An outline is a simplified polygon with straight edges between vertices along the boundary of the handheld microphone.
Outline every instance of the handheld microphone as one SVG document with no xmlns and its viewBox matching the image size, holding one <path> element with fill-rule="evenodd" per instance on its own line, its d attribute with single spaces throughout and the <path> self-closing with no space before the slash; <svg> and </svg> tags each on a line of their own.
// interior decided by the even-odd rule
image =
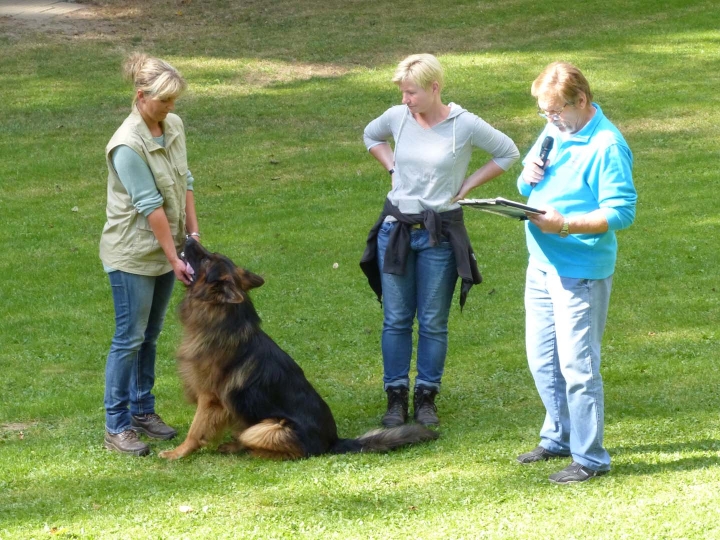
<svg viewBox="0 0 720 540">
<path fill-rule="evenodd" d="M 547 158 L 554 145 L 554 139 L 550 136 L 546 136 L 542 143 L 540 152 L 539 156 L 543 163 L 542 169 L 544 169 Z M 536 183 L 531 183 L 531 186 L 534 187 L 538 184 Z"/>
<path fill-rule="evenodd" d="M 539 156 L 543 162 L 543 169 L 547 158 L 554 145 L 554 140 L 551 136 L 547 136 L 542 143 L 540 152 Z"/>
</svg>

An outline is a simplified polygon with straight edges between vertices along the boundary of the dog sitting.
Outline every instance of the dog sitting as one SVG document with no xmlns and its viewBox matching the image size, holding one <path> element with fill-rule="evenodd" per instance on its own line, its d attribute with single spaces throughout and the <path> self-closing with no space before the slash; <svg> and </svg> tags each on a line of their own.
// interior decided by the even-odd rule
<svg viewBox="0 0 720 540">
<path fill-rule="evenodd" d="M 260 328 L 261 321 L 247 292 L 265 283 L 261 277 L 235 265 L 228 257 L 210 252 L 190 237 L 184 247 L 184 258 L 195 271 L 194 281 L 189 285 L 179 309 L 180 319 L 184 327 L 184 336 L 177 355 L 179 372 L 189 400 L 198 406 L 186 439 L 176 449 L 160 452 L 160 458 L 177 459 L 188 455 L 222 435 L 227 428 L 233 433 L 233 441 L 218 446 L 219 452 L 230 453 L 246 451 L 255 456 L 276 459 L 294 459 L 330 453 L 389 451 L 400 446 L 437 439 L 438 433 L 419 425 L 408 425 L 371 431 L 356 439 L 339 439 L 334 418 L 329 407 L 308 381 L 299 365 Z"/>
</svg>

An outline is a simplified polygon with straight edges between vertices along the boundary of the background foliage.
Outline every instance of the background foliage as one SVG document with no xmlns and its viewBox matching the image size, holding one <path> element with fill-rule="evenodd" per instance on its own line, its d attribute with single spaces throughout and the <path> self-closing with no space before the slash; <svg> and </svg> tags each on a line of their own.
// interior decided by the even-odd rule
<svg viewBox="0 0 720 540">
<path fill-rule="evenodd" d="M 720 222 L 711 182 L 717 180 L 719 107 L 720 9 L 713 0 L 595 0 L 567 5 L 522 0 L 409 2 L 346 1 L 100 0 L 72 19 L 42 22 L 0 19 L 0 198 L 4 258 L 0 258 L 0 538 L 237 538 L 538 538 L 708 538 L 720 535 L 718 320 L 719 309 L 717 235 Z M 118 73 L 123 57 L 135 49 L 169 59 L 191 83 L 177 110 L 185 121 L 204 243 L 265 277 L 267 284 L 253 294 L 268 331 L 299 363 L 333 409 L 342 435 L 354 437 L 375 426 L 383 410 L 379 345 L 381 312 L 357 265 L 368 228 L 374 222 L 388 188 L 387 176 L 361 145 L 363 126 L 400 98 L 390 79 L 396 62 L 413 52 L 433 52 L 446 66 L 445 100 L 460 103 L 512 137 L 524 153 L 543 127 L 528 88 L 545 64 L 563 58 L 583 68 L 604 111 L 625 135 L 634 153 L 639 205 L 635 225 L 619 235 L 620 253 L 604 346 L 603 373 L 606 386 L 606 442 L 614 461 L 611 475 L 585 485 L 558 488 L 546 480 L 558 463 L 520 467 L 513 457 L 535 445 L 543 412 L 525 363 L 522 296 L 526 255 L 522 227 L 512 221 L 468 211 L 466 219 L 486 282 L 472 291 L 464 313 L 452 306 L 450 350 L 439 407 L 442 423 L 439 442 L 386 455 L 330 456 L 289 463 L 267 462 L 204 451 L 178 463 L 122 457 L 102 449 L 104 363 L 113 329 L 112 301 L 96 250 L 104 218 L 106 171 L 102 148 L 129 110 L 131 90 Z M 194 412 L 183 400 L 172 357 L 181 332 L 173 309 L 183 293 L 178 286 L 160 343 L 156 392 L 160 413 L 184 435 Z M 520 165 L 472 195 L 517 197 L 514 185 Z M 174 443 L 151 443 L 156 453 Z M 477 152 L 471 168 L 487 159 Z"/>
</svg>

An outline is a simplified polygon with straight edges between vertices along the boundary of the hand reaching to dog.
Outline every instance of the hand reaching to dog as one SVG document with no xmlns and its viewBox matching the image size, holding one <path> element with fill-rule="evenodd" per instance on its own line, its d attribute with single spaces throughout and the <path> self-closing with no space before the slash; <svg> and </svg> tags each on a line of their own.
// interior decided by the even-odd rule
<svg viewBox="0 0 720 540">
<path fill-rule="evenodd" d="M 194 278 L 194 271 L 191 266 L 183 261 L 179 258 L 175 258 L 174 260 L 170 261 L 174 272 L 177 279 L 184 283 L 186 285 L 190 285 Z"/>
</svg>

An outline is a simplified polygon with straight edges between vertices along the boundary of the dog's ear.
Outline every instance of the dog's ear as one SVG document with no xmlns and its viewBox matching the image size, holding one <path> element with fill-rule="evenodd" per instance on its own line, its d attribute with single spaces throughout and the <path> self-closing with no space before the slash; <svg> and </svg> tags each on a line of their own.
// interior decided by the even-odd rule
<svg viewBox="0 0 720 540">
<path fill-rule="evenodd" d="M 245 299 L 244 293 L 237 285 L 233 275 L 230 273 L 225 273 L 215 266 L 213 266 L 205 277 L 206 284 L 209 288 L 207 297 L 209 301 L 215 301 L 220 303 L 241 304 Z"/>
<path fill-rule="evenodd" d="M 245 291 L 262 286 L 264 283 L 264 279 L 260 276 L 248 270 L 241 268 L 237 268 L 236 272 L 241 282 L 241 288 Z"/>
<path fill-rule="evenodd" d="M 243 292 L 238 287 L 230 275 L 228 278 L 217 281 L 215 286 L 218 293 L 218 298 L 221 303 L 237 304 L 242 303 L 245 299 Z"/>
</svg>

